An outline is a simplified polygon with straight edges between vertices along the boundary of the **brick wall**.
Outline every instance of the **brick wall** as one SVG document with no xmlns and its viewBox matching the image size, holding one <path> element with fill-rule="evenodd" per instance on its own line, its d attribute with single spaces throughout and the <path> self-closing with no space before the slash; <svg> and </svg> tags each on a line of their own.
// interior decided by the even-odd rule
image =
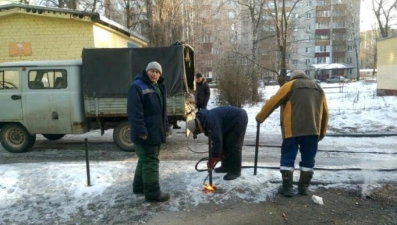
<svg viewBox="0 0 397 225">
<path fill-rule="evenodd" d="M 88 19 L 81 19 L 75 18 L 71 15 L 50 12 L 46 12 L 42 15 L 31 14 L 17 12 L 6 15 L 0 15 L 0 63 L 3 62 L 29 60 L 52 60 L 75 59 L 81 59 L 82 49 L 95 47 L 106 48 L 112 48 L 127 47 L 129 42 L 141 47 L 141 44 L 135 43 L 133 39 L 107 27 L 93 22 Z M 26 55 L 25 50 L 23 55 L 10 56 L 10 44 L 14 44 L 21 43 L 31 46 L 31 55 Z"/>
<path fill-rule="evenodd" d="M 92 29 L 92 23 L 66 19 L 35 16 L 29 15 L 20 15 L 16 14 L 5 17 L 0 17 L 0 62 L 10 61 L 31 60 L 71 59 L 80 59 L 82 48 L 87 47 L 94 47 L 94 41 Z M 30 43 L 31 49 L 31 56 L 9 56 L 9 43 Z"/>
</svg>

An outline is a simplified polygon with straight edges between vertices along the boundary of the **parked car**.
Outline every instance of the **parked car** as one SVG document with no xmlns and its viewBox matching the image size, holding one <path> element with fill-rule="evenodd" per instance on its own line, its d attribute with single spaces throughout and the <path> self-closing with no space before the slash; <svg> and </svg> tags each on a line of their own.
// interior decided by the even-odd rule
<svg viewBox="0 0 397 225">
<path fill-rule="evenodd" d="M 326 79 L 326 83 L 348 83 L 352 81 L 349 78 L 340 76 L 338 77 L 331 77 Z"/>
<path fill-rule="evenodd" d="M 217 86 L 217 82 L 213 80 L 214 81 L 209 82 L 208 85 L 210 88 L 216 88 Z"/>
</svg>

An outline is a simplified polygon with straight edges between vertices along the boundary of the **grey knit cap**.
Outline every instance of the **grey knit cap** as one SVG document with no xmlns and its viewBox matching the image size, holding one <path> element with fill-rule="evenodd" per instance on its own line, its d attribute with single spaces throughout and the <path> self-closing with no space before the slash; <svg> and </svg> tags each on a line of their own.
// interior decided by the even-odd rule
<svg viewBox="0 0 397 225">
<path fill-rule="evenodd" d="M 300 77 L 306 77 L 305 73 L 303 71 L 299 70 L 296 70 L 292 72 L 290 78 L 291 80 L 299 76 Z"/>
<path fill-rule="evenodd" d="M 151 69 L 156 70 L 157 70 L 161 73 L 159 74 L 162 74 L 162 68 L 160 64 L 158 62 L 154 61 L 152 62 L 150 62 L 147 66 L 146 68 L 146 72 Z"/>
</svg>

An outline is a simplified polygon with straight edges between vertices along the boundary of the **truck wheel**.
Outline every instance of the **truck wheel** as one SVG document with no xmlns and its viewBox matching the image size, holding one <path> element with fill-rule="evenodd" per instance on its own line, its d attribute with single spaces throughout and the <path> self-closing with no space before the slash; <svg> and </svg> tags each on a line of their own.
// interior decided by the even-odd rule
<svg viewBox="0 0 397 225">
<path fill-rule="evenodd" d="M 58 140 L 64 137 L 66 135 L 64 134 L 42 134 L 46 139 L 54 141 L 54 140 Z"/>
<path fill-rule="evenodd" d="M 134 152 L 134 145 L 132 141 L 130 139 L 130 129 L 128 121 L 124 121 L 119 124 L 116 127 L 113 132 L 113 139 L 117 146 L 122 150 L 128 152 Z"/>
<path fill-rule="evenodd" d="M 12 153 L 20 153 L 27 152 L 34 144 L 36 139 L 36 135 L 30 135 L 28 131 L 22 126 L 18 124 L 8 124 L 3 127 L 2 128 L 0 132 L 0 140 L 3 147 L 8 151 Z"/>
</svg>

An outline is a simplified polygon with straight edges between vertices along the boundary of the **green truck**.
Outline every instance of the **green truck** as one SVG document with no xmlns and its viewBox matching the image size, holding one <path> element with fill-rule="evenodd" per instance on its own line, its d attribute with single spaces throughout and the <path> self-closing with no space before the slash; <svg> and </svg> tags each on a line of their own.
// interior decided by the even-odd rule
<svg viewBox="0 0 397 225">
<path fill-rule="evenodd" d="M 133 145 L 129 136 L 129 126 L 127 116 L 127 91 L 133 79 L 145 69 L 148 62 L 157 61 L 162 65 L 167 91 L 167 110 L 170 124 L 174 124 L 180 120 L 187 120 L 194 117 L 195 102 L 191 100 L 194 87 L 194 77 L 195 73 L 193 48 L 185 44 L 179 44 L 166 47 L 144 48 L 120 48 L 82 49 L 82 60 L 64 60 L 24 61 L 4 63 L 0 63 L 0 142 L 7 151 L 17 153 L 29 151 L 34 145 L 37 133 L 50 140 L 59 140 L 67 134 L 82 134 L 99 129 L 103 135 L 105 130 L 113 128 L 113 140 L 120 149 L 126 151 L 133 151 Z"/>
</svg>

